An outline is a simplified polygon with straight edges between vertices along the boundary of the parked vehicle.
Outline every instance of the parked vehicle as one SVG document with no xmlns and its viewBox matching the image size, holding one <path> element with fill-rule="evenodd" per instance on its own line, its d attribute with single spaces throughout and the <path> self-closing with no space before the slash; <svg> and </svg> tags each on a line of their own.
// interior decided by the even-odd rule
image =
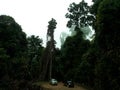
<svg viewBox="0 0 120 90">
<path fill-rule="evenodd" d="M 70 81 L 66 81 L 64 82 L 64 86 L 70 87 L 74 87 L 74 83 L 71 79 Z"/>
<path fill-rule="evenodd" d="M 57 85 L 58 83 L 59 82 L 55 79 L 51 79 L 50 82 L 51 85 Z"/>
</svg>

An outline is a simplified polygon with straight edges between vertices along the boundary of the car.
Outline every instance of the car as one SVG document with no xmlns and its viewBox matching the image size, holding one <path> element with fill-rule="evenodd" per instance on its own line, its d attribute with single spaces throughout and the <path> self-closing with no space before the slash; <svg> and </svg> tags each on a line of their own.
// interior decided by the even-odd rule
<svg viewBox="0 0 120 90">
<path fill-rule="evenodd" d="M 50 82 L 51 85 L 57 85 L 58 83 L 59 82 L 55 79 L 51 79 Z"/>
<path fill-rule="evenodd" d="M 70 87 L 74 88 L 74 82 L 71 80 L 66 81 L 64 82 L 64 86 Z"/>
</svg>

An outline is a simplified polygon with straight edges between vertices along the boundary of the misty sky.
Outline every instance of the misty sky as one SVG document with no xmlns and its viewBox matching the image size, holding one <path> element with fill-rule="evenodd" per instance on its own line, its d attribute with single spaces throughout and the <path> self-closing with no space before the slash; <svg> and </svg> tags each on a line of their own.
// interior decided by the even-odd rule
<svg viewBox="0 0 120 90">
<path fill-rule="evenodd" d="M 57 42 L 57 46 L 61 45 L 60 44 L 60 40 L 59 40 L 61 31 L 62 32 L 69 32 L 69 31 L 66 27 L 67 19 L 65 18 L 65 14 L 68 12 L 67 9 L 68 8 L 70 3 L 75 2 L 77 3 L 81 1 L 82 0 L 0 0 L 0 15 L 7 15 L 12 16 L 19 25 L 21 25 L 21 26 L 23 30 L 27 35 L 28 36 L 33 35 L 38 36 L 43 39 L 43 40 L 45 44 L 46 39 L 46 35 L 48 23 L 51 19 L 52 18 L 56 19 L 57 23 L 57 27 L 55 31 L 55 39 Z M 90 4 L 91 4 L 91 0 L 84 0 L 86 1 Z"/>
</svg>

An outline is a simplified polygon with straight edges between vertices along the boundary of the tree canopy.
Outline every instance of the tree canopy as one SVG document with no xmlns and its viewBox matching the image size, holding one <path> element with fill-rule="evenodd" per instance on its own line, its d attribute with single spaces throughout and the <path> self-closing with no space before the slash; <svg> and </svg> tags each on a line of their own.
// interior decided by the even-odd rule
<svg viewBox="0 0 120 90">
<path fill-rule="evenodd" d="M 120 0 L 93 0 L 93 5 L 89 6 L 84 0 L 77 4 L 72 2 L 68 8 L 68 12 L 65 17 L 68 18 L 67 27 L 74 29 L 75 33 L 68 37 L 64 32 L 62 37 L 61 37 L 62 45 L 60 49 L 56 48 L 55 45 L 56 43 L 54 39 L 54 34 L 57 24 L 56 20 L 52 18 L 48 23 L 46 47 L 42 47 L 42 39 L 34 35 L 27 37 L 25 33 L 23 32 L 21 27 L 12 17 L 4 15 L 0 15 L 0 89 L 5 90 L 19 90 L 27 89 L 36 84 L 37 81 L 48 80 L 54 77 L 60 81 L 71 80 L 89 88 L 95 90 L 120 90 L 120 82 L 119 84 L 120 78 L 120 36 Z M 95 30 L 94 39 L 90 41 L 83 38 L 84 34 L 83 31 L 85 26 L 92 26 Z"/>
<path fill-rule="evenodd" d="M 78 4 L 74 3 L 70 4 L 69 8 L 68 9 L 69 12 L 66 14 L 66 18 L 69 18 L 69 20 L 67 24 L 67 28 L 68 26 L 69 28 L 73 25 L 75 25 L 79 27 L 79 28 L 84 27 L 90 25 L 94 24 L 93 23 L 94 16 L 90 14 L 90 6 L 88 6 L 88 4 L 83 0 Z"/>
<path fill-rule="evenodd" d="M 20 25 L 16 23 L 14 19 L 12 17 L 4 15 L 0 16 L 0 46 L 5 49 L 7 53 L 10 57 L 14 57 L 18 55 L 19 56 L 24 53 L 27 47 L 27 44 L 26 35 L 22 30 Z"/>
</svg>

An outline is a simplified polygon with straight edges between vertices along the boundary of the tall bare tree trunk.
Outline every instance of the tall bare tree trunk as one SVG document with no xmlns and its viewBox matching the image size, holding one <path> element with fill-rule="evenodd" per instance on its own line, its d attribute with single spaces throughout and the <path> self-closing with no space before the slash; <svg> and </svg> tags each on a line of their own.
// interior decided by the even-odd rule
<svg viewBox="0 0 120 90">
<path fill-rule="evenodd" d="M 52 78 L 52 64 L 54 53 L 55 47 L 54 43 L 55 45 L 54 34 L 54 29 L 56 28 L 56 24 L 58 24 L 55 22 L 57 21 L 52 18 L 53 19 L 49 22 L 47 34 L 47 45 L 45 50 L 42 56 L 42 65 L 41 69 L 42 67 L 41 71 L 40 80 L 45 80 L 46 75 L 47 71 L 49 71 L 48 74 L 50 76 L 46 76 L 50 79 Z"/>
</svg>

